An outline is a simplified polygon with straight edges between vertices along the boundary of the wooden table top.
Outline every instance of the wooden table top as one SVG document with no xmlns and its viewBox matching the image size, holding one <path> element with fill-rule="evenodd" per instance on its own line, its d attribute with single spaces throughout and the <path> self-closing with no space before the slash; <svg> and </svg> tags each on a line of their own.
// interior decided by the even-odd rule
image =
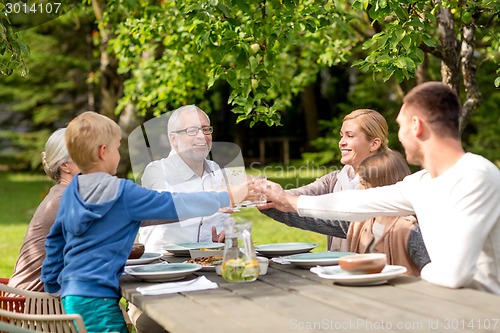
<svg viewBox="0 0 500 333">
<path fill-rule="evenodd" d="M 220 286 L 216 289 L 155 296 L 143 296 L 134 289 L 139 286 L 152 285 L 130 276 L 123 276 L 120 283 L 123 296 L 141 309 L 171 333 L 185 333 L 216 332 L 220 333 L 265 332 L 315 332 L 319 331 L 384 332 L 500 332 L 500 297 L 471 289 L 449 289 L 433 285 L 414 277 L 400 276 L 378 286 L 346 286 L 338 285 L 327 279 L 323 279 L 305 269 L 270 262 L 268 273 L 251 283 L 228 283 L 214 272 L 199 271 L 186 277 L 187 281 L 202 274 Z M 186 258 L 172 257 L 168 261 L 177 262 L 186 260 Z"/>
</svg>

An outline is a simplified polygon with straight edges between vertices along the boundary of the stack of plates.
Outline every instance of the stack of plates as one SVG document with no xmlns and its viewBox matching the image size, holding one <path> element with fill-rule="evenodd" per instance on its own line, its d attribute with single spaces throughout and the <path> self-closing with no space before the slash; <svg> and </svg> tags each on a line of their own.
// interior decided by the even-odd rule
<svg viewBox="0 0 500 333">
<path fill-rule="evenodd" d="M 200 270 L 202 266 L 198 264 L 180 263 L 161 263 L 159 264 L 143 265 L 131 266 L 125 267 L 125 273 L 132 276 L 139 278 L 145 281 L 152 282 L 162 282 L 173 281 L 177 280 L 182 279 L 189 274 L 196 271 Z"/>
<path fill-rule="evenodd" d="M 140 258 L 136 259 L 129 259 L 125 262 L 127 266 L 132 265 L 142 265 L 151 263 L 161 258 L 163 254 L 157 253 L 155 253 L 145 252 Z"/>
<path fill-rule="evenodd" d="M 323 266 L 334 265 L 338 264 L 339 258 L 343 256 L 355 254 L 351 252 L 315 252 L 313 253 L 308 253 L 298 254 L 282 257 L 286 260 L 290 262 L 299 267 L 308 269 L 312 267 L 319 266 Z"/>
</svg>

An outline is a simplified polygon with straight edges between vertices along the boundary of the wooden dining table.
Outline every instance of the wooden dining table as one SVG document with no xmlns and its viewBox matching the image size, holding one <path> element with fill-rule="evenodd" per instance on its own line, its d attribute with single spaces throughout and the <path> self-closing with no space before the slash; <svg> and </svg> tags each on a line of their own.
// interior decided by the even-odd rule
<svg viewBox="0 0 500 333">
<path fill-rule="evenodd" d="M 392 279 L 380 285 L 364 286 L 352 286 L 340 285 L 328 279 L 321 278 L 308 270 L 293 265 L 270 262 L 267 274 L 258 277 L 257 281 L 241 283 L 229 283 L 214 272 L 198 271 L 190 274 L 183 280 L 189 280 L 201 275 L 218 284 L 218 288 L 214 289 L 153 296 L 141 295 L 135 288 L 152 284 L 127 275 L 121 277 L 120 284 L 123 297 L 134 304 L 171 333 L 194 333 L 207 332 L 228 333 L 259 332 L 418 332 L 500 332 L 500 296 L 466 288 L 450 289 L 434 285 L 415 277 L 403 275 Z M 170 256 L 165 258 L 170 262 L 182 262 L 187 258 Z"/>
</svg>

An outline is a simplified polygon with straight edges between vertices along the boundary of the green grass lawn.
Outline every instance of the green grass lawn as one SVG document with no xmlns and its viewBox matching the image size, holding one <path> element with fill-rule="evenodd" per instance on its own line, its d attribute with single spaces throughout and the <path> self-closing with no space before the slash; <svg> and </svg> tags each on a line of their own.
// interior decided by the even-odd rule
<svg viewBox="0 0 500 333">
<path fill-rule="evenodd" d="M 27 226 L 38 205 L 43 199 L 48 192 L 53 183 L 45 174 L 27 174 L 0 172 L 0 205 L 0 225 L 1 229 L 0 236 L 0 277 L 7 277 L 12 274 L 14 265 L 19 252 L 19 248 L 22 243 Z"/>
<path fill-rule="evenodd" d="M 38 205 L 48 192 L 53 183 L 48 177 L 41 173 L 35 174 L 0 172 L 0 223 L 1 230 L 0 235 L 0 277 L 9 277 L 12 273 L 27 226 Z M 286 226 L 263 215 L 255 208 L 249 208 L 233 214 L 245 218 L 253 222 L 252 231 L 252 237 L 255 243 L 260 244 L 283 242 L 312 242 L 320 244 L 315 251 L 324 251 L 326 247 L 326 236 Z M 298 169 L 287 169 L 276 165 L 276 167 L 269 167 L 264 170 L 249 169 L 249 173 L 265 173 L 269 179 L 280 183 L 283 187 L 288 188 L 296 187 L 310 182 L 322 174 L 320 170 L 318 175 L 306 171 L 294 172 Z"/>
</svg>

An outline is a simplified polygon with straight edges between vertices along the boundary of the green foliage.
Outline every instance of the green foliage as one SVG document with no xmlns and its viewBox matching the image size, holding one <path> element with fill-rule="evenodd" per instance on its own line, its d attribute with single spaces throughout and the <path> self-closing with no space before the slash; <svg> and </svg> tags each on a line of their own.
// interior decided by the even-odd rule
<svg viewBox="0 0 500 333">
<path fill-rule="evenodd" d="M 5 11 L 5 5 L 2 1 L 0 4 L 0 74 L 9 76 L 13 74 L 15 70 L 20 69 L 21 76 L 26 76 L 28 73 L 27 58 L 30 54 L 30 49 L 27 43 L 20 37 L 19 33 L 13 31 L 13 30 L 9 23 L 9 19 Z"/>
<path fill-rule="evenodd" d="M 371 52 L 366 58 L 355 61 L 353 65 L 366 72 L 372 72 L 374 76 L 380 74 L 385 82 L 394 76 L 399 82 L 412 78 L 416 71 L 418 65 L 422 63 L 424 58 L 424 52 L 420 49 L 421 43 L 433 48 L 437 43 L 430 27 L 435 25 L 435 18 L 432 12 L 434 8 L 430 5 L 429 1 L 407 1 L 403 3 L 399 1 L 355 1 L 354 7 L 368 9 L 369 19 L 383 24 L 383 30 L 364 43 L 363 48 Z"/>
<path fill-rule="evenodd" d="M 36 28 L 25 30 L 19 33 L 23 40 L 30 45 L 31 53 L 29 60 L 30 72 L 24 76 L 20 73 L 16 72 L 9 76 L 0 77 L 0 101 L 8 104 L 9 111 L 14 113 L 12 118 L 29 125 L 23 129 L 15 128 L 15 123 L 9 124 L 13 129 L 3 125 L 0 131 L 0 138 L 12 143 L 13 149 L 5 151 L 0 157 L 0 164 L 7 164 L 14 170 L 36 169 L 40 167 L 40 154 L 49 135 L 58 127 L 64 127 L 69 120 L 81 109 L 88 109 L 86 95 L 89 91 L 86 81 L 92 65 L 92 61 L 89 57 L 88 45 L 85 41 L 85 36 L 88 30 L 89 25 L 83 13 L 75 11 Z M 79 21 L 80 29 L 74 27 L 75 21 Z"/>
<path fill-rule="evenodd" d="M 486 47 L 478 47 L 474 50 L 480 58 L 486 59 L 494 57 L 498 60 L 499 48 L 499 34 L 497 22 L 500 5 L 498 1 L 485 0 L 479 1 L 447 1 L 437 2 L 429 0 L 409 0 L 405 1 L 387 0 L 358 0 L 353 2 L 353 7 L 359 10 L 366 10 L 373 24 L 378 23 L 382 30 L 366 41 L 363 46 L 369 53 L 366 58 L 355 61 L 354 65 L 359 67 L 363 71 L 381 75 L 385 81 L 394 76 L 399 82 L 412 78 L 415 74 L 417 67 L 424 61 L 424 52 L 440 47 L 439 33 L 436 29 L 436 16 L 440 7 L 450 10 L 453 16 L 457 43 L 462 39 L 461 34 L 464 27 L 471 23 L 473 16 L 478 22 L 474 27 L 480 31 L 479 36 Z M 496 87 L 500 84 L 500 80 L 496 77 L 495 82 Z M 433 54 L 438 55 L 441 51 L 437 49 Z"/>
<path fill-rule="evenodd" d="M 401 145 L 397 137 L 398 126 L 395 120 L 399 111 L 401 103 L 399 96 L 394 93 L 396 89 L 396 85 L 393 80 L 384 83 L 383 79 L 379 75 L 372 79 L 372 75 L 367 74 L 363 75 L 361 74 L 357 76 L 358 83 L 350 93 L 346 102 L 337 105 L 340 111 L 338 117 L 335 117 L 330 120 L 321 120 L 319 124 L 323 132 L 322 136 L 313 142 L 317 152 L 312 152 L 304 153 L 302 156 L 306 162 L 315 163 L 319 165 L 337 165 L 341 157 L 339 146 L 339 135 L 344 117 L 351 112 L 357 109 L 368 108 L 373 109 L 382 114 L 388 123 L 389 131 L 389 147 L 396 150 L 401 150 Z"/>
<path fill-rule="evenodd" d="M 261 121 L 270 126 L 286 123 L 280 118 L 289 111 L 301 110 L 297 97 L 306 86 L 317 82 L 320 72 L 332 67 L 345 67 L 356 81 L 342 83 L 349 86 L 347 100 L 332 100 L 330 106 L 333 120 L 320 122 L 323 137 L 315 142 L 321 152 L 304 155 L 307 160 L 322 164 L 335 163 L 339 158 L 337 145 L 342 116 L 357 108 L 373 108 L 381 112 L 389 122 L 390 131 L 394 136 L 397 128 L 392 123 L 400 104 L 398 92 L 411 84 L 417 68 L 426 56 L 431 64 L 428 73 L 431 79 L 440 80 L 439 61 L 440 42 L 436 25 L 436 14 L 439 8 L 448 8 L 453 16 L 457 41 L 461 39 L 460 33 L 466 24 L 475 23 L 477 41 L 475 52 L 477 64 L 492 63 L 489 74 L 483 73 L 482 87 L 500 87 L 500 34 L 498 22 L 500 2 L 491 0 L 434 2 L 430 0 L 362 0 L 350 1 L 332 0 L 319 2 L 311 0 L 286 1 L 228 0 L 196 1 L 103 0 L 105 18 L 98 28 L 86 20 L 91 16 L 91 1 L 83 0 L 86 6 L 35 29 L 15 35 L 0 23 L 0 48 L 4 65 L 16 58 L 23 60 L 12 65 L 26 63 L 26 44 L 31 46 L 30 75 L 25 79 L 18 75 L 3 77 L 0 83 L 0 100 L 32 123 L 31 133 L 49 127 L 49 131 L 39 133 L 37 138 L 5 130 L 0 136 L 29 144 L 18 155 L 2 156 L 3 160 L 13 160 L 19 165 L 37 165 L 39 152 L 48 134 L 56 127 L 60 127 L 79 110 L 87 109 L 85 94 L 94 96 L 93 86 L 99 50 L 89 47 L 100 45 L 98 29 L 109 39 L 109 50 L 118 57 L 120 74 L 125 78 L 124 86 L 108 88 L 124 92 L 117 113 L 131 103 L 139 113 L 148 117 L 162 113 L 184 104 L 196 103 L 209 112 L 211 107 L 222 109 L 221 105 L 229 103 L 238 121 L 252 126 Z M 475 123 L 465 135 L 466 144 L 476 142 L 474 129 L 491 115 L 478 115 L 470 119 Z M 392 136 L 391 147 L 397 147 L 399 141 Z M 485 102 L 491 108 L 490 96 L 484 94 Z"/>
<path fill-rule="evenodd" d="M 41 168 L 41 153 L 44 149 L 45 143 L 51 132 L 45 128 L 44 130 L 29 132 L 20 134 L 12 131 L 6 131 L 4 130 L 0 131 L 0 139 L 5 139 L 14 143 L 14 152 L 8 152 L 0 154 L 0 164 L 9 165 L 9 168 L 13 170 L 25 170 L 29 169 L 33 170 Z"/>
<path fill-rule="evenodd" d="M 200 98 L 219 81 L 227 82 L 231 90 L 227 102 L 233 106 L 232 111 L 238 115 L 237 122 L 250 118 L 250 127 L 257 122 L 265 122 L 268 126 L 280 124 L 280 112 L 291 106 L 292 97 L 314 80 L 323 64 L 333 65 L 347 59 L 355 39 L 339 38 L 349 34 L 345 21 L 347 15 L 337 12 L 347 6 L 340 1 L 335 5 L 329 2 L 322 6 L 311 0 L 305 0 L 294 2 L 272 1 L 214 1 L 204 2 L 189 0 L 162 2 L 154 5 L 147 2 L 120 3 L 116 2 L 108 3 L 106 22 L 113 26 L 115 38 L 109 42 L 119 60 L 120 72 L 130 77 L 125 84 L 124 97 L 120 103 L 120 111 L 130 102 L 135 104 L 140 113 L 145 114 L 154 110 L 155 114 L 167 111 L 169 106 L 178 106 Z M 127 12 L 126 19 L 119 13 Z"/>
</svg>

